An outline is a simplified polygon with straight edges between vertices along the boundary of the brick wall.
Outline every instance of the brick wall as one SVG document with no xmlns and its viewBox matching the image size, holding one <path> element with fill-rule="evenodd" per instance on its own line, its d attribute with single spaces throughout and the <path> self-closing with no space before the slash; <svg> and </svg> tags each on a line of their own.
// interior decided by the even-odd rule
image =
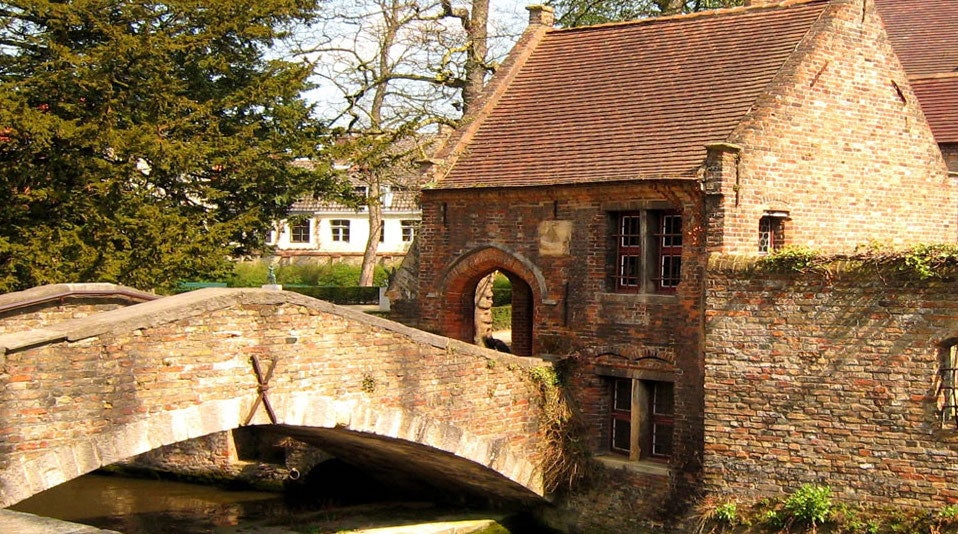
<svg viewBox="0 0 958 534">
<path fill-rule="evenodd" d="M 958 173 L 958 143 L 943 143 L 939 145 L 949 170 L 954 173 Z"/>
<path fill-rule="evenodd" d="M 493 269 L 508 271 L 532 289 L 532 354 L 570 354 L 574 361 L 570 380 L 590 449 L 600 453 L 609 450 L 609 391 L 611 377 L 659 377 L 675 383 L 676 419 L 672 478 L 668 484 L 655 486 L 679 499 L 696 487 L 702 444 L 701 306 L 703 259 L 702 208 L 698 182 L 678 181 L 670 183 L 645 182 L 505 190 L 424 191 L 419 263 L 420 327 L 455 338 L 469 339 L 462 326 L 470 324 L 466 297 L 478 279 Z M 611 271 L 614 265 L 613 212 L 665 208 L 681 210 L 685 227 L 682 281 L 675 294 L 616 294 Z M 565 253 L 561 246 L 544 248 L 539 233 L 545 220 L 572 229 Z M 658 505 L 669 498 L 657 493 L 648 505 Z"/>
<path fill-rule="evenodd" d="M 369 424 L 379 432 L 465 455 L 489 456 L 472 460 L 535 481 L 535 472 L 523 462 L 534 462 L 540 437 L 537 404 L 539 386 L 529 377 L 528 368 L 542 363 L 440 339 L 390 322 L 290 293 L 223 289 L 192 292 L 60 325 L 61 334 L 48 343 L 33 337 L 1 336 L 0 347 L 5 347 L 0 389 L 5 392 L 0 408 L 0 454 L 10 459 L 9 470 L 0 469 L 0 501 L 7 503 L 63 476 L 67 478 L 163 445 L 241 426 L 256 397 L 256 379 L 249 360 L 254 354 L 263 359 L 263 371 L 277 361 L 269 395 L 281 421 L 304 427 L 324 425 L 369 432 Z M 251 423 L 269 424 L 262 405 Z M 418 457 L 412 456 L 398 465 L 414 465 Z M 32 472 L 53 472 L 39 480 Z M 67 457 L 78 465 L 60 462 Z"/>
<path fill-rule="evenodd" d="M 791 492 L 804 483 L 828 484 L 845 501 L 901 507 L 933 508 L 958 501 L 958 432 L 953 423 L 943 428 L 937 417 L 936 378 L 939 365 L 938 346 L 958 334 L 958 289 L 953 282 L 920 282 L 896 279 L 894 274 L 810 276 L 757 275 L 744 270 L 724 269 L 716 262 L 709 271 L 705 353 L 705 481 L 709 492 L 741 498 L 754 498 Z"/>
<path fill-rule="evenodd" d="M 0 314 L 0 335 L 25 331 L 46 326 L 71 319 L 79 318 L 131 305 L 135 303 L 121 297 L 88 297 L 86 298 L 70 298 L 60 301 L 42 303 Z"/>
<path fill-rule="evenodd" d="M 722 205 L 724 241 L 720 251 L 738 254 L 756 254 L 759 219 L 765 210 L 787 210 L 786 243 L 810 246 L 827 251 L 848 252 L 872 239 L 900 244 L 915 242 L 954 242 L 958 233 L 958 190 L 953 180 L 948 180 L 938 147 L 874 10 L 873 2 L 847 1 L 834 2 L 779 75 L 727 141 L 742 147 L 733 191 L 726 192 Z"/>
</svg>

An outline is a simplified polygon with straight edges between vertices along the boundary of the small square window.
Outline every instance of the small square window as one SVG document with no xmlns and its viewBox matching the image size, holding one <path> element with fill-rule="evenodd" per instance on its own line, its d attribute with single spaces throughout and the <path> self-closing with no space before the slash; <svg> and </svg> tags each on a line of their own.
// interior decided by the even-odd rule
<svg viewBox="0 0 958 534">
<path fill-rule="evenodd" d="M 350 242 L 350 220 L 331 220 L 330 224 L 332 241 L 337 242 Z"/>
<path fill-rule="evenodd" d="M 311 240 L 311 222 L 308 218 L 303 220 L 297 220 L 290 225 L 290 243 L 309 243 Z"/>
<path fill-rule="evenodd" d="M 940 348 L 939 383 L 937 398 L 940 419 L 943 427 L 958 429 L 958 340 Z"/>
<path fill-rule="evenodd" d="M 418 221 L 410 220 L 401 220 L 401 237 L 403 242 L 412 242 L 417 232 L 418 225 Z"/>
<path fill-rule="evenodd" d="M 758 247 L 759 252 L 766 253 L 773 252 L 781 249 L 784 244 L 784 223 L 785 217 L 781 215 L 766 215 L 761 218 L 759 222 Z"/>
</svg>

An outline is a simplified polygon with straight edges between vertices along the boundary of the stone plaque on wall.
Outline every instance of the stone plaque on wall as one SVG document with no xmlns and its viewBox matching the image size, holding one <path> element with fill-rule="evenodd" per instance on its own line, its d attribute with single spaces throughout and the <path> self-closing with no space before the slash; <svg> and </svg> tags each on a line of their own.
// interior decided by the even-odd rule
<svg viewBox="0 0 958 534">
<path fill-rule="evenodd" d="M 538 230 L 539 236 L 539 252 L 540 256 L 564 256 L 570 254 L 570 247 L 572 232 L 572 221 L 549 220 L 540 222 Z"/>
</svg>

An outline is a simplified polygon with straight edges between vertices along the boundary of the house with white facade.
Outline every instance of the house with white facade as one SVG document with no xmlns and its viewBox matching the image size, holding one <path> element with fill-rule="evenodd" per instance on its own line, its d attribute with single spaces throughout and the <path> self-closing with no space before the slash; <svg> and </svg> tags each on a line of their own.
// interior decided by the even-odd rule
<svg viewBox="0 0 958 534">
<path fill-rule="evenodd" d="M 308 198 L 297 201 L 291 208 L 289 218 L 278 222 L 270 237 L 270 243 L 276 247 L 276 255 L 283 263 L 308 262 L 328 263 L 335 262 L 361 263 L 370 233 L 368 208 L 364 206 L 357 208 L 335 201 Z M 418 190 L 398 185 L 383 185 L 381 199 L 383 210 L 382 232 L 377 252 L 379 262 L 389 264 L 401 261 L 411 245 L 419 227 L 421 216 Z M 354 186 L 358 195 L 366 197 L 367 187 L 356 180 Z"/>
</svg>

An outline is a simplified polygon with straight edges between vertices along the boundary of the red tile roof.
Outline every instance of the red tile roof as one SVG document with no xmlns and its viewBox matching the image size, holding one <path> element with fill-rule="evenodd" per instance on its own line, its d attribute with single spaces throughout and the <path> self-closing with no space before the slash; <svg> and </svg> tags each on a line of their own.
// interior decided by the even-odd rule
<svg viewBox="0 0 958 534">
<path fill-rule="evenodd" d="M 359 213 L 365 213 L 366 207 L 357 209 L 336 201 L 319 198 L 305 197 L 294 202 L 290 209 L 290 213 L 297 214 L 311 214 L 318 213 L 322 214 Z M 384 195 L 383 211 L 388 214 L 403 213 L 418 213 L 421 209 L 419 191 L 410 189 L 400 189 Z"/>
<path fill-rule="evenodd" d="M 876 4 L 890 39 L 907 73 L 912 76 L 928 74 L 958 72 L 958 0 L 877 0 Z"/>
<path fill-rule="evenodd" d="M 660 178 L 693 177 L 706 156 L 704 145 L 726 139 L 826 7 L 827 1 L 817 0 L 756 8 L 742 8 L 584 28 L 549 31 L 479 128 L 469 145 L 437 187 L 444 188 L 518 186 Z"/>
<path fill-rule="evenodd" d="M 942 143 L 958 143 L 958 71 L 957 73 L 922 77 L 915 77 L 910 80 L 911 85 L 920 103 L 937 142 Z"/>
<path fill-rule="evenodd" d="M 877 0 L 877 7 L 895 51 L 910 77 L 910 83 L 917 96 L 938 143 L 958 143 L 958 0 Z"/>
</svg>

